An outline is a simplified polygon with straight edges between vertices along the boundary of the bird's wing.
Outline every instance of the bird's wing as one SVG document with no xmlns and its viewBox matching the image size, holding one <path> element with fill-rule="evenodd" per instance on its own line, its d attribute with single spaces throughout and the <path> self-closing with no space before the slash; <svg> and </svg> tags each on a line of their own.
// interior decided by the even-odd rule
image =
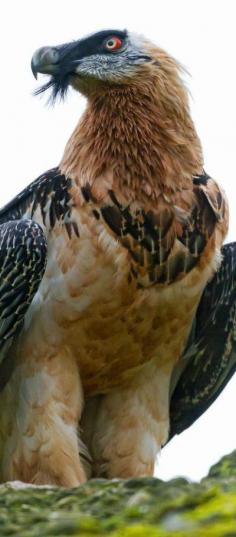
<svg viewBox="0 0 236 537">
<path fill-rule="evenodd" d="M 211 405 L 221 392 L 236 370 L 236 243 L 226 244 L 222 249 L 223 260 L 220 268 L 206 288 L 199 305 L 192 336 L 182 359 L 183 364 L 185 360 L 187 364 L 181 375 L 171 398 L 170 409 L 170 433 L 169 440 L 176 434 L 180 433 L 191 425 Z"/>
<path fill-rule="evenodd" d="M 12 220 L 19 220 L 23 218 L 35 219 L 35 215 L 37 215 L 37 220 L 40 220 L 43 228 L 45 227 L 50 230 L 54 227 L 56 221 L 63 220 L 63 223 L 69 219 L 71 208 L 71 199 L 69 193 L 69 188 L 71 184 L 70 180 L 60 173 L 59 168 L 53 168 L 40 176 L 27 187 L 11 201 L 0 210 L 0 224 Z"/>
<path fill-rule="evenodd" d="M 12 358 L 8 351 L 14 338 L 22 328 L 25 314 L 38 288 L 44 273 L 46 262 L 46 254 L 47 250 L 45 237 L 41 228 L 37 223 L 27 219 L 6 222 L 0 225 L 0 391 L 5 385 L 13 368 L 14 358 L 14 351 Z"/>
<path fill-rule="evenodd" d="M 69 192 L 70 180 L 60 173 L 59 168 L 53 168 L 42 175 L 28 186 L 18 195 L 4 207 L 0 211 L 0 390 L 4 387 L 13 367 L 14 359 L 14 338 L 20 331 L 24 321 L 25 314 L 38 288 L 45 269 L 47 248 L 46 243 L 48 232 L 53 229 L 56 222 L 60 222 L 66 229 L 70 237 L 71 231 L 77 232 L 76 224 L 71 221 L 72 201 Z"/>
</svg>

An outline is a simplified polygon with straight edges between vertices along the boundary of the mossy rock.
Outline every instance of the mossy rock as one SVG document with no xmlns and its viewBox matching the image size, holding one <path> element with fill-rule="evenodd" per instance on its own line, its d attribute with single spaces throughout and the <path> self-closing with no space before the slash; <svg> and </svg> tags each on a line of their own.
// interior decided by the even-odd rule
<svg viewBox="0 0 236 537">
<path fill-rule="evenodd" d="M 179 478 L 164 482 L 154 478 L 133 479 L 126 481 L 116 480 L 112 481 L 100 480 L 93 480 L 77 489 L 67 490 L 59 488 L 46 488 L 26 487 L 8 484 L 0 486 L 0 537 L 15 535 L 19 537 L 44 537 L 55 536 L 66 537 L 71 535 L 85 537 L 93 536 L 102 537 L 180 537 L 236 537 L 236 450 L 212 467 L 207 477 L 199 483 L 191 483 L 185 479 Z"/>
</svg>

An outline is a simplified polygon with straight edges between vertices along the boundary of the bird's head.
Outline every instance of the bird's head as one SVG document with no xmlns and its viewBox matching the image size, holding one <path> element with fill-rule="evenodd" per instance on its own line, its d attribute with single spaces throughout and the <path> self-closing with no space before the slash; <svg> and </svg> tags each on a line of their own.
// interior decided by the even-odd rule
<svg viewBox="0 0 236 537">
<path fill-rule="evenodd" d="M 104 30 L 74 42 L 52 47 L 42 47 L 34 53 L 31 64 L 33 73 L 36 78 L 39 72 L 51 76 L 50 80 L 35 92 L 40 93 L 52 89 L 52 101 L 59 97 L 64 97 L 70 85 L 87 96 L 101 88 L 128 85 L 138 78 L 150 79 L 150 74 L 162 74 L 169 69 L 170 73 L 179 70 L 176 62 L 160 49 L 153 45 L 144 38 L 126 31 L 116 30 Z"/>
</svg>

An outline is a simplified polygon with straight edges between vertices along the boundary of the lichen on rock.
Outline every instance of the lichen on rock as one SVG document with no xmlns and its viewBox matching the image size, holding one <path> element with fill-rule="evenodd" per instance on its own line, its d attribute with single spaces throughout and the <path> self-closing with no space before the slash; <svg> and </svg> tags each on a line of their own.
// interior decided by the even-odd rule
<svg viewBox="0 0 236 537">
<path fill-rule="evenodd" d="M 208 476 L 199 483 L 193 483 L 183 478 L 173 479 L 167 482 L 154 478 L 138 478 L 125 481 L 121 480 L 92 480 L 79 488 L 70 490 L 52 487 L 32 487 L 17 483 L 2 485 L 0 489 L 0 537 L 12 535 L 19 537 L 48 537 L 54 536 L 66 537 L 71 535 L 83 537 L 97 536 L 130 537 L 236 537 L 236 450 L 211 468 Z"/>
</svg>

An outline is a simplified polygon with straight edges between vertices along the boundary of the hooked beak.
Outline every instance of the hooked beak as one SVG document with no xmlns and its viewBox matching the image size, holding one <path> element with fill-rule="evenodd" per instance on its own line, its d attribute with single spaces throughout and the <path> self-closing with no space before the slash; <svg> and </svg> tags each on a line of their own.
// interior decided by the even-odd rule
<svg viewBox="0 0 236 537">
<path fill-rule="evenodd" d="M 51 88 L 52 92 L 51 102 L 55 102 L 57 96 L 64 98 L 71 82 L 73 76 L 77 75 L 76 70 L 77 66 L 80 61 L 78 57 L 80 53 L 80 42 L 73 42 L 71 43 L 65 44 L 53 47 L 43 47 L 38 49 L 33 55 L 31 63 L 31 68 L 34 76 L 37 80 L 38 73 L 51 75 L 50 80 L 45 84 L 34 92 L 36 96 Z"/>
<path fill-rule="evenodd" d="M 60 66 L 59 62 L 60 60 L 60 54 L 58 49 L 54 47 L 41 47 L 35 52 L 32 58 L 31 63 L 31 69 L 34 76 L 37 80 L 38 73 L 47 74 L 55 74 Z"/>
</svg>

